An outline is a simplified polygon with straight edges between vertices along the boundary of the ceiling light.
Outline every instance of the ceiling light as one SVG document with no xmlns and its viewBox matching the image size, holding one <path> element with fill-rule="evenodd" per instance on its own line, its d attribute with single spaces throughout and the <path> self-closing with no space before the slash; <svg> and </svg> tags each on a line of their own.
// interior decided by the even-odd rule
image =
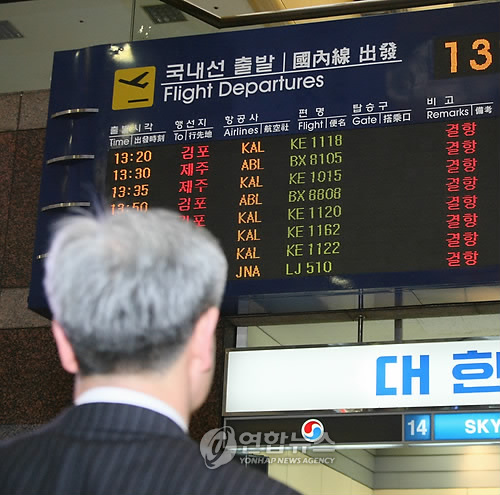
<svg viewBox="0 0 500 495">
<path fill-rule="evenodd" d="M 187 20 L 183 13 L 179 10 L 174 7 L 165 4 L 163 5 L 144 6 L 142 7 L 150 18 L 155 24 L 160 24 L 176 22 L 185 21 Z"/>
<path fill-rule="evenodd" d="M 10 22 L 5 20 L 6 21 L 0 21 L 0 40 L 20 38 L 23 38 L 23 36 Z"/>
</svg>

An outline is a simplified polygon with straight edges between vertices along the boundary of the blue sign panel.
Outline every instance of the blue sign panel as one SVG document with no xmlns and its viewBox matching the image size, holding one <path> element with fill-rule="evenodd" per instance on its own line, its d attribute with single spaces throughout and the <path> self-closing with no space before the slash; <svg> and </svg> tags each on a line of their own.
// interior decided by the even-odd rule
<svg viewBox="0 0 500 495">
<path fill-rule="evenodd" d="M 422 441 L 431 439 L 431 414 L 416 414 L 414 415 L 404 415 L 404 441 Z"/>
<path fill-rule="evenodd" d="M 51 224 L 71 205 L 103 205 L 114 213 L 164 206 L 178 211 L 184 218 L 218 235 L 229 261 L 228 296 L 418 285 L 491 283 L 500 281 L 499 119 L 500 9 L 497 3 L 482 4 L 200 36 L 107 45 L 55 54 L 46 147 L 29 306 L 42 312 L 46 305 L 40 283 Z"/>
<path fill-rule="evenodd" d="M 500 440 L 500 412 L 483 413 L 466 413 L 444 414 L 438 414 L 434 415 L 434 440 L 486 440 L 491 439 Z"/>
</svg>

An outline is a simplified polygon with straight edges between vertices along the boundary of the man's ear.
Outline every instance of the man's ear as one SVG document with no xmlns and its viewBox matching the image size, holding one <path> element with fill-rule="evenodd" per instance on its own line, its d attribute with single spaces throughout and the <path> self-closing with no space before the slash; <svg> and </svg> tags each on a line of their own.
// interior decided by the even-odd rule
<svg viewBox="0 0 500 495">
<path fill-rule="evenodd" d="M 79 373 L 79 365 L 72 347 L 61 325 L 56 321 L 52 321 L 52 331 L 56 344 L 61 364 L 66 371 L 73 374 Z"/>
<path fill-rule="evenodd" d="M 198 369 L 204 372 L 209 371 L 214 367 L 215 353 L 215 340 L 214 336 L 219 316 L 219 310 L 215 307 L 211 307 L 201 315 L 194 327 L 191 341 L 192 351 L 198 362 Z"/>
</svg>

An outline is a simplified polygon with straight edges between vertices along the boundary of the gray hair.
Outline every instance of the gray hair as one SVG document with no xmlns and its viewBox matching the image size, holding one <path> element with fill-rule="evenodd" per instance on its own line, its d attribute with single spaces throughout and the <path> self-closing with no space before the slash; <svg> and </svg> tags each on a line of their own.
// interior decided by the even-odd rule
<svg viewBox="0 0 500 495">
<path fill-rule="evenodd" d="M 191 335 L 194 323 L 210 307 L 220 305 L 226 281 L 227 261 L 217 241 L 206 229 L 184 221 L 175 213 L 160 209 L 151 209 L 147 212 L 129 211 L 115 215 L 103 213 L 95 217 L 87 215 L 72 215 L 58 223 L 45 264 L 44 288 L 54 319 L 60 323 L 73 347 L 83 375 L 136 370 L 151 370 L 164 368 L 172 361 Z"/>
</svg>

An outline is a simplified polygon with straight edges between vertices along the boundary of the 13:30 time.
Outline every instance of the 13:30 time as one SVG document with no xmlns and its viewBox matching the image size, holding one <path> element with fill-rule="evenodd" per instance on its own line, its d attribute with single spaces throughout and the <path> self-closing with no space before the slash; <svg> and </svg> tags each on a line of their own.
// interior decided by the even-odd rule
<svg viewBox="0 0 500 495">
<path fill-rule="evenodd" d="M 145 179 L 149 179 L 151 176 L 151 169 L 148 167 L 142 167 L 144 168 L 128 169 L 119 169 L 113 170 L 113 177 L 114 181 L 121 181 L 129 179 L 134 179 L 138 180 Z"/>
</svg>

